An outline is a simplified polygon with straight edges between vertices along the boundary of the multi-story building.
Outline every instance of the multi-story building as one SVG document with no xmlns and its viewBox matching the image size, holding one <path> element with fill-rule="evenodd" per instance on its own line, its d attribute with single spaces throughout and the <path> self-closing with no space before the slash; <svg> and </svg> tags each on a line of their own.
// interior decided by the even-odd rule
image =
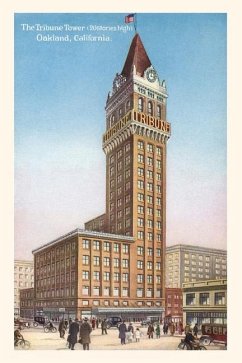
<svg viewBox="0 0 242 363">
<path fill-rule="evenodd" d="M 172 288 L 181 288 L 184 282 L 191 282 L 207 280 L 224 279 L 227 277 L 227 251 L 225 250 L 204 247 L 192 245 L 178 244 L 179 245 L 168 246 L 166 249 L 166 286 Z"/>
<path fill-rule="evenodd" d="M 94 306 L 129 306 L 157 308 L 158 306 L 164 309 L 165 299 L 165 257 L 166 235 L 166 148 L 170 133 L 170 125 L 166 119 L 167 92 L 165 82 L 160 80 L 146 52 L 139 35 L 137 33 L 133 39 L 123 68 L 120 74 L 116 74 L 112 88 L 108 95 L 106 106 L 106 131 L 103 137 L 103 149 L 106 155 L 106 213 L 86 223 L 84 228 L 97 232 L 74 230 L 73 243 L 77 252 L 72 254 L 66 250 L 72 239 L 66 236 L 39 248 L 34 251 L 35 265 L 36 301 L 37 305 L 63 303 L 69 303 L 79 311 Z M 94 247 L 97 242 L 101 248 L 97 254 Z M 72 271 L 70 259 L 76 261 Z M 94 257 L 99 259 L 99 266 L 95 265 Z M 57 250 L 62 251 L 62 257 L 57 257 Z M 70 274 L 75 276 L 72 285 Z M 84 241 L 88 244 L 89 248 L 84 248 Z"/>
<path fill-rule="evenodd" d="M 212 280 L 193 282 L 185 283 L 182 285 L 183 291 L 183 321 L 192 325 L 198 323 L 199 327 L 204 323 L 208 323 L 227 324 L 227 279 L 222 279 L 220 280 Z"/>
<path fill-rule="evenodd" d="M 15 260 L 14 263 L 14 315 L 19 316 L 20 312 L 20 289 L 34 287 L 34 265 L 33 261 L 19 260 Z"/>
<path fill-rule="evenodd" d="M 32 319 L 34 316 L 34 287 L 31 288 L 23 289 L 20 290 L 20 316 L 23 318 L 27 318 Z"/>
<path fill-rule="evenodd" d="M 183 302 L 182 289 L 180 288 L 166 288 L 166 292 L 165 315 L 165 320 L 168 322 L 172 321 L 176 324 L 176 328 L 178 324 L 183 322 Z"/>
</svg>

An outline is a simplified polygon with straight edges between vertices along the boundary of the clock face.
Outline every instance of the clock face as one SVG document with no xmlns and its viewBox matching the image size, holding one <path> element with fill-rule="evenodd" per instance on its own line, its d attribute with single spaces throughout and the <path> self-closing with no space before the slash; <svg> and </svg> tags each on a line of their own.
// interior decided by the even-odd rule
<svg viewBox="0 0 242 363">
<path fill-rule="evenodd" d="M 147 77 L 148 81 L 153 82 L 155 82 L 156 78 L 157 80 L 157 75 L 155 70 L 152 69 L 147 72 Z"/>
</svg>

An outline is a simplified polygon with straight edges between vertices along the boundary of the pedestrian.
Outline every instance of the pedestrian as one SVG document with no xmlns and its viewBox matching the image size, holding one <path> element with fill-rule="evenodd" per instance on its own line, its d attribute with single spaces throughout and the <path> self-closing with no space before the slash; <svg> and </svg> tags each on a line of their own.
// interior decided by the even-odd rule
<svg viewBox="0 0 242 363">
<path fill-rule="evenodd" d="M 153 338 L 154 329 L 153 324 L 150 323 L 148 327 L 147 334 L 150 340 L 150 338 L 154 339 Z"/>
<path fill-rule="evenodd" d="M 96 322 L 96 327 L 98 330 L 99 326 L 99 319 L 97 317 Z"/>
<path fill-rule="evenodd" d="M 80 340 L 79 340 L 83 347 L 83 350 L 89 350 L 89 345 L 91 341 L 90 338 L 90 334 L 92 330 L 92 328 L 88 322 L 88 319 L 86 318 L 84 318 L 84 322 L 82 323 L 80 327 L 80 331 L 79 336 L 80 334 Z"/>
<path fill-rule="evenodd" d="M 106 319 L 103 319 L 101 323 L 102 335 L 104 335 L 104 333 L 107 334 L 107 324 Z"/>
<path fill-rule="evenodd" d="M 172 336 L 173 336 L 175 332 L 175 325 L 173 321 L 172 320 L 169 326 L 170 334 Z"/>
<path fill-rule="evenodd" d="M 186 323 L 186 325 L 184 329 L 186 335 L 189 331 L 190 333 L 191 328 L 189 323 Z"/>
<path fill-rule="evenodd" d="M 62 319 L 59 324 L 58 329 L 58 330 L 60 334 L 60 338 L 63 338 L 64 340 L 65 332 L 65 323 L 63 319 Z"/>
<path fill-rule="evenodd" d="M 92 326 L 93 331 L 94 330 L 96 325 L 96 321 L 94 317 L 91 322 Z"/>
<path fill-rule="evenodd" d="M 182 334 L 184 330 L 183 327 L 182 322 L 179 322 L 178 328 L 178 332 L 180 336 Z"/>
<path fill-rule="evenodd" d="M 156 336 L 156 338 L 160 338 L 160 325 L 158 322 L 155 330 Z"/>
<path fill-rule="evenodd" d="M 134 331 L 134 329 L 132 323 L 130 322 L 127 329 L 127 342 L 132 342 Z"/>
<path fill-rule="evenodd" d="M 76 317 L 75 321 L 70 324 L 69 329 L 68 341 L 69 343 L 69 349 L 74 350 L 74 347 L 77 342 L 77 336 L 79 332 L 79 325 L 78 320 Z"/>
<path fill-rule="evenodd" d="M 197 322 L 193 328 L 193 333 L 194 337 L 198 338 L 197 337 L 198 333 L 198 325 Z"/>
<path fill-rule="evenodd" d="M 64 320 L 65 330 L 67 330 L 68 326 L 68 320 L 66 319 Z"/>
<path fill-rule="evenodd" d="M 121 324 L 119 326 L 119 337 L 121 340 L 121 344 L 123 344 L 121 345 L 126 344 L 125 339 L 126 337 L 127 327 L 124 320 L 123 320 Z"/>
<path fill-rule="evenodd" d="M 140 332 L 139 328 L 137 327 L 135 332 L 135 336 L 136 342 L 139 342 L 140 340 L 141 335 Z"/>
</svg>

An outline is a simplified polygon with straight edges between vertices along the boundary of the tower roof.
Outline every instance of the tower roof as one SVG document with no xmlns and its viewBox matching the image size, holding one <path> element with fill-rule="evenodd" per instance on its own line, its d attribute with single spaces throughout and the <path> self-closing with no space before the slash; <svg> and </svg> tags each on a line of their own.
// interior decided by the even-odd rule
<svg viewBox="0 0 242 363">
<path fill-rule="evenodd" d="M 134 36 L 134 37 L 130 46 L 128 54 L 122 71 L 121 74 L 126 77 L 129 77 L 132 71 L 133 65 L 135 65 L 137 74 L 138 74 L 143 77 L 144 72 L 151 64 L 150 60 L 147 54 L 143 44 L 140 37 L 138 33 Z"/>
</svg>

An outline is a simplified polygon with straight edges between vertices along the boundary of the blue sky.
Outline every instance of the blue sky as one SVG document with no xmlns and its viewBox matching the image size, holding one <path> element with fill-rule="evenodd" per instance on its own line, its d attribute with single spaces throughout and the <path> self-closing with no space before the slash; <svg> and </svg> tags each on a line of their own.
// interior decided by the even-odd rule
<svg viewBox="0 0 242 363">
<path fill-rule="evenodd" d="M 122 69 L 134 31 L 96 32 L 87 31 L 79 34 L 106 35 L 111 37 L 111 42 L 37 42 L 36 35 L 40 32 L 22 31 L 22 23 L 56 25 L 60 24 L 113 26 L 124 25 L 124 14 L 15 14 L 15 246 L 16 258 L 30 258 L 32 249 L 76 227 L 82 227 L 85 221 L 105 211 L 105 156 L 101 148 L 102 135 L 105 130 L 105 102 L 115 74 Z M 226 248 L 226 81 L 226 14 L 159 14 L 138 14 L 138 31 L 151 61 L 161 78 L 166 80 L 168 92 L 167 118 L 172 127 L 172 136 L 168 143 L 167 170 L 167 244 L 186 243 L 221 248 Z"/>
</svg>

